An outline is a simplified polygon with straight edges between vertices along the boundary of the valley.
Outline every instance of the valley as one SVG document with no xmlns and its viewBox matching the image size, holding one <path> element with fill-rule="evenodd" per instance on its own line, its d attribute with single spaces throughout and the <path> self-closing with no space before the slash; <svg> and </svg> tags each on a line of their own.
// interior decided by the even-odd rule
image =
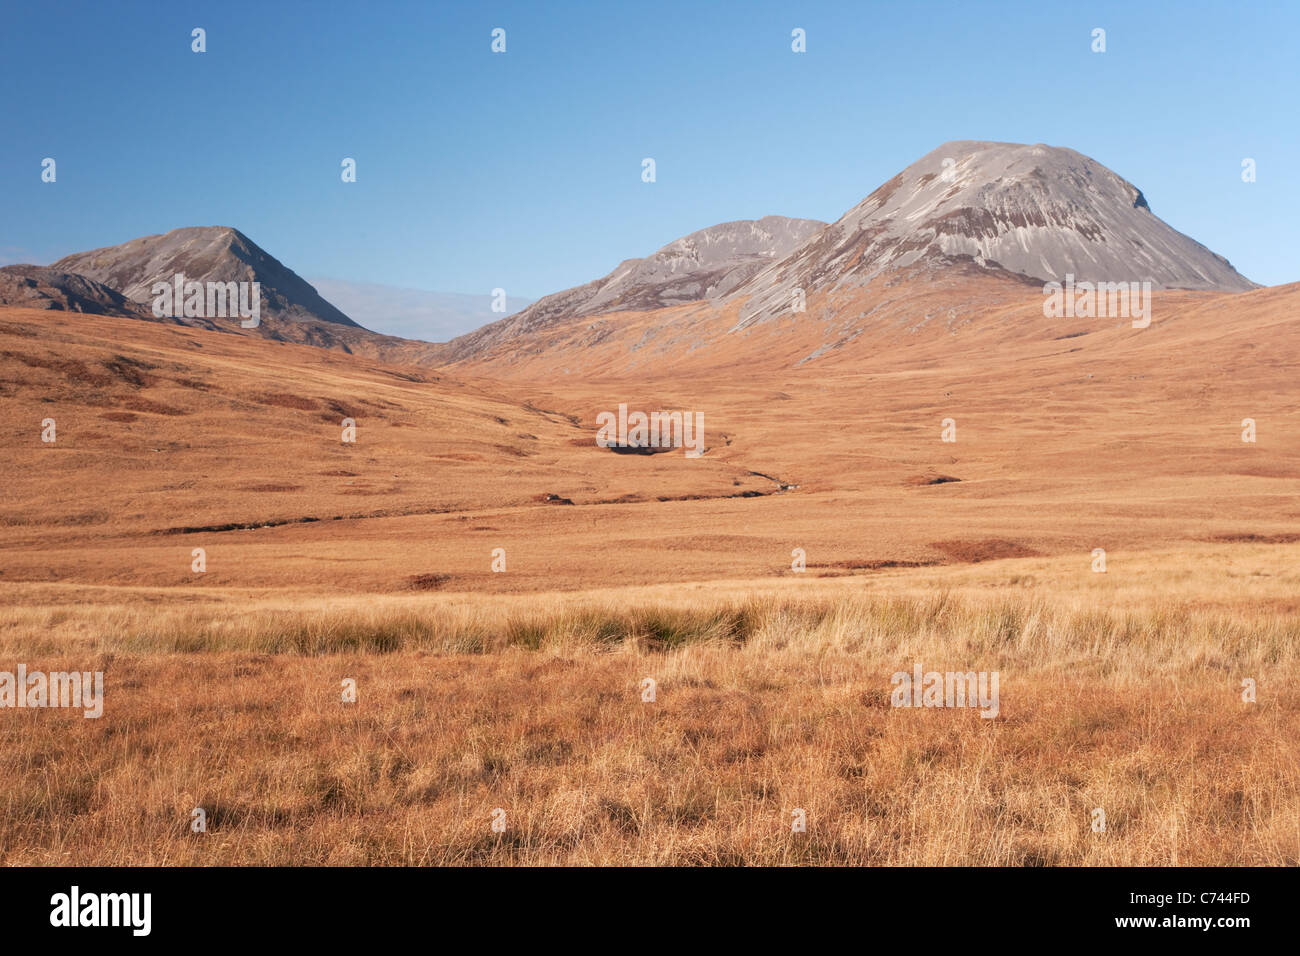
<svg viewBox="0 0 1300 956">
<path fill-rule="evenodd" d="M 1258 287 L 1207 250 L 1156 220 L 1137 188 L 1070 150 L 957 142 L 924 157 L 835 223 L 766 217 L 707 228 L 459 339 L 436 345 L 376 335 L 358 326 L 236 229 L 188 228 L 6 273 L 0 316 L 0 654 L 34 672 L 104 673 L 103 717 L 24 708 L 0 725 L 8 813 L 0 824 L 0 859 L 7 863 L 160 864 L 1286 864 L 1300 862 L 1297 756 L 1300 548 L 1297 284 Z M 263 283 L 262 322 L 189 314 L 151 321 L 139 304 L 148 279 L 183 265 L 204 279 Z M 891 674 L 993 674 L 983 711 L 890 707 Z M 1142 322 L 1108 308 L 1048 309 L 1056 261 L 1085 291 L 1141 281 Z M 1083 241 L 1122 247 L 1131 240 L 1148 250 L 1134 276 L 1092 274 L 1067 262 Z M 204 837 L 186 829 L 196 807 L 212 824 Z M 644 447 L 657 424 L 668 447 Z M 1111 832 L 1089 827 L 1102 806 Z"/>
</svg>

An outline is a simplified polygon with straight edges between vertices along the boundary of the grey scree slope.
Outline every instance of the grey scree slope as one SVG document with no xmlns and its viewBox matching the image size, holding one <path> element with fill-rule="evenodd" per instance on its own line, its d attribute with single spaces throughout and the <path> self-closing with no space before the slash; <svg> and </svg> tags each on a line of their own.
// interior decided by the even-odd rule
<svg viewBox="0 0 1300 956">
<path fill-rule="evenodd" d="M 795 287 L 808 292 L 841 286 L 862 286 L 884 271 L 931 262 L 940 265 L 961 258 L 1043 281 L 1062 281 L 1068 272 L 1080 281 L 1111 282 L 1151 281 L 1153 287 L 1244 292 L 1258 286 L 1236 272 L 1229 262 L 1155 217 L 1139 189 L 1096 161 L 1065 147 L 954 140 L 919 159 L 781 261 L 757 273 L 731 295 L 750 299 L 742 313 L 742 324 L 787 310 Z"/>
</svg>

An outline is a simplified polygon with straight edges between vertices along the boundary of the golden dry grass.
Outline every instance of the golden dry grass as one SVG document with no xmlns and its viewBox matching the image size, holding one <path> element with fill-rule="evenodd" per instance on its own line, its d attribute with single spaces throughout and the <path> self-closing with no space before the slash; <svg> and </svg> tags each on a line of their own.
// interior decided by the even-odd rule
<svg viewBox="0 0 1300 956">
<path fill-rule="evenodd" d="M 1272 605 L 1292 584 L 1269 575 L 1279 550 L 1259 547 L 1237 554 L 1231 575 L 1207 559 L 1183 568 L 1186 593 L 1220 600 L 1192 604 L 1177 593 L 1152 603 L 1140 578 L 1072 574 L 1068 564 L 1036 561 L 1037 578 L 1018 567 L 900 571 L 865 594 L 862 579 L 800 579 L 762 598 L 746 582 L 507 600 L 461 595 L 289 600 L 234 594 L 197 603 L 142 589 L 110 606 L 104 593 L 44 605 L 33 591 L 2 617 L 4 652 L 49 670 L 100 665 L 107 673 L 106 715 L 97 721 L 59 710 L 7 713 L 0 769 L 5 781 L 0 856 L 6 863 L 347 864 L 1295 864 L 1300 861 L 1300 616 Z M 891 708 L 889 675 L 918 663 L 932 670 L 998 670 L 1001 714 L 985 720 L 974 710 Z M 1147 557 L 1153 578 L 1179 578 L 1177 554 Z M 358 703 L 340 703 L 340 680 L 358 681 Z M 208 833 L 189 832 L 191 809 L 207 810 Z M 790 832 L 793 809 L 807 811 L 808 833 Z M 1242 678 L 1257 681 L 1258 701 L 1242 702 Z M 641 701 L 643 678 L 657 681 L 656 701 Z M 1105 809 L 1107 832 L 1093 833 L 1091 812 Z M 491 832 L 493 809 L 506 811 L 506 832 Z"/>
</svg>

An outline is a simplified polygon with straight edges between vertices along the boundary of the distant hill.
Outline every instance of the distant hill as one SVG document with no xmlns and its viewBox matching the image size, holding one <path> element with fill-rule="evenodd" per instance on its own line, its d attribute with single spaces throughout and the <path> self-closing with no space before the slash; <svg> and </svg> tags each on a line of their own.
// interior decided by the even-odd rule
<svg viewBox="0 0 1300 956">
<path fill-rule="evenodd" d="M 535 300 L 507 295 L 505 313 L 492 312 L 492 295 L 438 292 L 327 278 L 310 278 L 310 282 L 322 295 L 363 326 L 379 333 L 428 342 L 445 342 L 526 308 Z"/>
<path fill-rule="evenodd" d="M 51 265 L 52 270 L 80 274 L 121 292 L 125 297 L 149 307 L 153 300 L 152 288 L 158 281 L 170 281 L 175 274 L 183 273 L 187 279 L 202 282 L 259 282 L 262 290 L 261 319 L 269 324 L 264 334 L 273 338 L 284 323 L 305 322 L 359 328 L 358 324 L 324 298 L 312 286 L 238 230 L 229 226 L 179 228 L 164 234 L 139 238 L 117 245 L 69 255 Z"/>
</svg>

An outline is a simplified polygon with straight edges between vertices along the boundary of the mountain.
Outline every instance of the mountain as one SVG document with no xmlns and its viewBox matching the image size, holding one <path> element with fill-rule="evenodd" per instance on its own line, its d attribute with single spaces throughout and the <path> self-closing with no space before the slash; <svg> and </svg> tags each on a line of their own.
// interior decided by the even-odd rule
<svg viewBox="0 0 1300 956">
<path fill-rule="evenodd" d="M 155 282 L 170 282 L 175 274 L 182 273 L 189 280 L 204 282 L 260 282 L 262 299 L 260 317 L 267 328 L 256 333 L 270 337 L 333 339 L 328 327 L 362 328 L 320 294 L 308 283 L 235 228 L 215 226 L 179 228 L 164 234 L 148 236 L 117 245 L 66 256 L 53 264 L 51 269 L 81 275 L 117 290 L 127 298 L 151 307 Z M 312 334 L 290 329 L 289 323 L 323 323 L 325 327 Z"/>
<path fill-rule="evenodd" d="M 0 305 L 49 310 L 68 311 L 139 318 L 152 316 L 149 310 L 130 300 L 114 289 L 81 275 L 61 271 L 48 267 L 23 264 L 0 267 Z"/>
<path fill-rule="evenodd" d="M 981 311 L 1041 299 L 1041 284 L 1048 281 L 1149 282 L 1157 291 L 1239 292 L 1257 288 L 1227 261 L 1155 217 L 1140 188 L 1075 150 L 1047 146 L 957 140 L 945 144 L 903 170 L 832 224 L 773 216 L 716 225 L 675 240 L 645 258 L 626 260 L 601 279 L 539 299 L 521 311 L 439 345 L 367 332 L 306 282 L 234 228 L 188 228 L 66 257 L 50 267 L 53 273 L 78 274 L 149 308 L 154 283 L 183 272 L 191 281 L 260 281 L 262 326 L 244 331 L 236 320 L 185 319 L 181 322 L 347 351 L 424 367 L 467 363 L 501 375 L 611 374 L 672 364 L 711 369 L 756 360 L 783 368 L 831 357 L 852 359 L 868 348 L 891 349 L 927 336 L 978 332 Z M 430 294 L 322 280 L 333 290 L 387 328 L 409 336 L 438 337 Z M 90 308 L 105 294 L 46 276 L 7 293 L 68 308 Z M 781 339 L 748 339 L 748 331 L 767 324 L 780 331 Z"/>
<path fill-rule="evenodd" d="M 451 343 L 453 356 L 471 355 L 518 336 L 530 334 L 564 319 L 616 312 L 644 311 L 726 296 L 772 262 L 779 260 L 827 225 L 815 220 L 769 216 L 760 219 L 733 221 L 703 229 L 669 243 L 646 258 L 625 260 L 610 274 L 586 284 L 547 296 L 516 315 L 484 327 Z"/>
<path fill-rule="evenodd" d="M 631 260 L 600 281 L 543 298 L 519 315 L 448 343 L 445 358 L 492 374 L 531 377 L 575 374 L 610 375 L 664 367 L 718 369 L 740 364 L 790 368 L 812 361 L 859 361 L 867 355 L 955 335 L 1057 337 L 1061 325 L 1025 324 L 1019 305 L 1042 318 L 1042 286 L 1047 281 L 1144 282 L 1169 295 L 1241 292 L 1259 288 L 1218 255 L 1156 218 L 1140 188 L 1075 150 L 1045 146 L 956 140 L 945 144 L 904 169 L 829 226 L 798 219 L 781 237 L 796 244 L 772 243 L 715 278 L 707 256 L 683 254 L 682 280 L 663 284 L 674 250 L 698 248 L 700 237 L 733 234 L 741 224 L 725 224 L 679 240 L 646 260 Z"/>
<path fill-rule="evenodd" d="M 787 313 L 796 288 L 808 293 L 846 286 L 862 286 L 884 272 L 923 264 L 941 269 L 957 261 L 971 261 L 982 269 L 1007 272 L 1041 281 L 1062 281 L 1068 272 L 1081 282 L 1151 281 L 1153 288 L 1226 291 L 1244 291 L 1258 287 L 1222 258 L 1154 216 L 1141 190 L 1093 159 L 1065 147 L 954 140 L 914 162 L 780 262 L 759 273 L 732 294 L 734 299 L 748 299 L 742 322 Z"/>
<path fill-rule="evenodd" d="M 474 330 L 503 316 L 492 311 L 493 296 L 439 292 L 325 278 L 310 278 L 310 282 L 323 296 L 365 327 L 382 334 L 429 342 L 443 342 Z M 516 313 L 531 304 L 533 300 L 512 295 L 507 297 L 507 315 Z"/>
</svg>

